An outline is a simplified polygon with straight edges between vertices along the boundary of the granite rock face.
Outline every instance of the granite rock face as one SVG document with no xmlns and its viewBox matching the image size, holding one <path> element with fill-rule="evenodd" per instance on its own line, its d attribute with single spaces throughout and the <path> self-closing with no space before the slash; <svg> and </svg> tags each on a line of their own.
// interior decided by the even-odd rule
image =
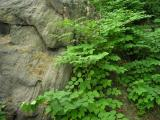
<svg viewBox="0 0 160 120">
<path fill-rule="evenodd" d="M 41 36 L 46 46 L 51 48 L 56 47 L 57 43 L 57 42 L 51 35 L 56 33 L 58 31 L 58 27 L 57 23 L 63 19 L 64 18 L 76 18 L 82 16 L 84 16 L 88 14 L 86 7 L 87 5 L 86 0 L 6 0 L 0 0 L 0 21 L 13 25 L 21 25 L 25 26 L 27 25 L 34 26 L 34 27 Z M 55 26 L 51 28 L 50 25 Z"/>
<path fill-rule="evenodd" d="M 52 40 L 49 35 L 53 33 L 52 32 L 56 31 L 56 22 L 62 19 L 62 17 L 57 14 L 51 7 L 47 6 L 47 4 L 45 0 L 7 0 L 0 0 L 0 21 L 13 25 L 29 26 L 34 26 L 34 27 L 41 36 L 45 42 L 45 44 L 49 47 L 54 47 L 56 44 L 56 40 Z M 51 29 L 53 30 L 48 31 L 48 28 L 51 23 L 54 24 L 55 24 L 55 27 Z"/>
<path fill-rule="evenodd" d="M 44 118 L 43 111 L 41 111 L 35 115 L 29 116 L 22 113 L 18 108 L 19 104 L 24 101 L 30 101 L 37 97 L 40 94 L 48 90 L 57 89 L 63 89 L 66 83 L 70 78 L 71 71 L 71 66 L 67 65 L 63 65 L 58 67 L 53 64 L 56 63 L 56 57 L 63 53 L 64 49 L 58 41 L 53 36 L 53 34 L 56 34 L 59 29 L 57 23 L 61 21 L 65 18 L 77 18 L 84 15 L 89 15 L 86 8 L 87 2 L 83 0 L 6 0 L 0 0 L 0 87 L 0 101 L 6 102 L 6 111 L 8 111 L 8 120 L 45 120 L 49 118 Z"/>
<path fill-rule="evenodd" d="M 50 53 L 45 50 L 45 47 L 39 36 L 35 32 L 33 27 L 14 27 L 12 28 L 16 30 L 11 30 L 11 35 L 1 37 L 0 40 L 0 86 L 1 84 L 0 91 L 0 100 L 6 102 L 7 106 L 6 111 L 7 109 L 9 118 L 7 119 L 12 120 L 14 116 L 15 113 L 16 115 L 16 119 L 14 120 L 24 120 L 24 117 L 26 117 L 25 120 L 27 120 L 27 116 L 22 116 L 21 117 L 22 113 L 20 115 L 18 111 L 18 106 L 24 101 L 30 101 L 37 97 L 40 94 L 48 90 L 55 89 L 62 89 L 70 77 L 71 69 L 72 68 L 68 65 L 64 65 L 59 67 L 54 66 L 54 61 L 56 57 L 62 52 L 58 51 Z M 21 42 L 20 40 L 15 38 L 21 38 Z M 39 120 L 41 119 L 39 118 L 35 118 Z"/>
</svg>

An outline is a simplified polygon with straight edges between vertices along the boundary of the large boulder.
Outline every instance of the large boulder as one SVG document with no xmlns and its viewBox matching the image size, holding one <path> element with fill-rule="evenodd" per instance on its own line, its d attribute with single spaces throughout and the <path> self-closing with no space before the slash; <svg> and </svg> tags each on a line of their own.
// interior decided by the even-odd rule
<svg viewBox="0 0 160 120">
<path fill-rule="evenodd" d="M 87 14 L 86 7 L 87 3 L 83 0 L 6 0 L 0 0 L 0 86 L 0 101 L 4 101 L 6 104 L 6 110 L 8 113 L 8 120 L 44 120 L 48 119 L 43 116 L 43 109 L 37 113 L 33 115 L 23 114 L 19 109 L 19 105 L 24 101 L 28 102 L 33 100 L 40 94 L 48 90 L 63 89 L 66 83 L 70 78 L 71 71 L 71 66 L 67 65 L 55 66 L 54 63 L 56 63 L 57 56 L 61 55 L 65 49 L 62 44 L 63 42 L 59 43 L 55 36 L 58 32 L 63 32 L 62 28 L 59 28 L 58 24 L 65 18 L 77 18 L 83 15 Z"/>
<path fill-rule="evenodd" d="M 6 105 L 6 109 L 8 112 L 8 119 L 11 120 L 15 117 L 15 120 L 25 120 L 29 119 L 26 115 L 22 115 L 18 109 L 19 105 L 24 101 L 28 102 L 36 98 L 37 96 L 45 91 L 53 89 L 62 89 L 66 83 L 69 78 L 70 78 L 71 68 L 69 65 L 63 65 L 57 68 L 54 64 L 56 61 L 57 56 L 64 50 L 52 51 L 54 52 L 49 52 L 46 50 L 42 40 L 35 30 L 35 28 L 33 27 L 28 26 L 22 27 L 13 26 L 11 29 L 11 33 L 9 37 L 9 35 L 4 37 L 4 36 L 0 38 L 0 86 L 1 84 L 0 91 L 0 100 L 5 101 L 7 106 Z M 40 120 L 40 117 L 35 119 Z"/>
</svg>

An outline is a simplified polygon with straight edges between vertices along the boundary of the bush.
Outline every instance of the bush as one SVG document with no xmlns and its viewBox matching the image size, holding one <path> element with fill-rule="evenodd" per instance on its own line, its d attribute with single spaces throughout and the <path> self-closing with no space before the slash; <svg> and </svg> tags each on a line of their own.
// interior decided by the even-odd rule
<svg viewBox="0 0 160 120">
<path fill-rule="evenodd" d="M 151 109 L 156 105 L 160 105 L 159 90 L 160 86 L 159 81 L 160 75 L 159 71 L 160 67 L 160 59 L 159 55 L 160 51 L 160 29 L 157 28 L 158 24 L 158 18 L 155 24 L 149 15 L 145 15 L 150 12 L 145 8 L 149 3 L 148 1 L 142 2 L 139 0 L 91 0 L 91 2 L 95 7 L 100 15 L 100 17 L 96 19 L 89 19 L 85 18 L 76 20 L 64 20 L 63 25 L 69 27 L 71 31 L 61 36 L 64 40 L 69 41 L 73 44 L 68 45 L 66 52 L 58 60 L 58 64 L 63 64 L 67 63 L 73 65 L 73 72 L 72 77 L 64 91 L 55 91 L 47 92 L 43 95 L 38 97 L 36 100 L 31 103 L 25 103 L 21 106 L 26 110 L 31 110 L 36 108 L 37 106 L 42 105 L 46 106 L 46 113 L 50 115 L 54 119 L 65 119 L 63 120 L 73 119 L 77 120 L 82 119 L 86 120 L 90 119 L 101 120 L 126 120 L 123 114 L 116 112 L 116 110 L 123 104 L 114 98 L 122 93 L 115 87 L 115 82 L 121 83 L 122 86 L 126 85 L 128 89 L 128 98 L 136 104 L 141 114 L 145 113 L 145 110 Z M 72 38 L 67 36 L 72 34 Z M 152 22 L 153 24 L 147 24 Z"/>
</svg>

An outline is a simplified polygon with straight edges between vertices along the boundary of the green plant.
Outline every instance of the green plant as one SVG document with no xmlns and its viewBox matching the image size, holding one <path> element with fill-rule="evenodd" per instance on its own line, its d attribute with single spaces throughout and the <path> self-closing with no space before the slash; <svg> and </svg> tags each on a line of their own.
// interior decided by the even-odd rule
<svg viewBox="0 0 160 120">
<path fill-rule="evenodd" d="M 46 92 L 43 96 L 39 96 L 36 100 L 29 104 L 24 104 L 22 108 L 29 111 L 32 110 L 35 106 L 40 105 L 46 106 L 45 113 L 51 115 L 52 119 L 71 120 L 69 119 L 76 120 L 91 120 L 89 119 L 96 120 L 105 120 L 107 119 L 112 120 L 116 119 L 121 120 L 126 120 L 122 114 L 116 114 L 116 111 L 111 111 L 107 112 L 106 109 L 106 107 L 110 107 L 114 109 L 120 107 L 122 103 L 116 100 L 110 99 L 102 99 L 100 98 L 100 94 L 96 91 L 83 92 L 83 91 L 68 92 L 62 91 L 49 91 L 51 92 Z"/>
<path fill-rule="evenodd" d="M 0 120 L 6 120 L 5 116 L 5 112 L 2 111 L 4 110 L 2 110 L 4 106 L 1 102 L 0 104 Z"/>
<path fill-rule="evenodd" d="M 122 77 L 122 79 L 123 83 L 127 83 L 129 86 L 128 90 L 129 92 L 129 98 L 135 102 L 141 114 L 145 113 L 145 109 L 146 110 L 153 108 L 154 108 L 155 103 L 159 105 L 159 87 L 160 89 L 159 78 L 160 73 L 159 71 L 160 63 L 159 52 L 160 54 L 159 44 L 160 40 L 159 33 L 159 29 L 155 29 L 153 32 L 151 28 L 146 27 L 144 28 L 143 26 L 143 30 L 141 27 L 141 31 L 139 28 L 133 28 L 137 40 L 134 40 L 134 43 L 131 43 L 124 45 L 124 49 L 130 51 L 129 53 L 128 51 L 128 63 L 124 64 L 124 66 L 128 71 Z M 145 32 L 143 31 L 146 30 Z"/>
<path fill-rule="evenodd" d="M 90 19 L 84 18 L 76 20 L 64 20 L 63 25 L 64 28 L 70 28 L 62 35 L 58 35 L 55 37 L 59 40 L 66 41 L 68 44 L 67 48 L 63 55 L 58 58 L 57 64 L 71 64 L 73 67 L 73 72 L 72 77 L 64 91 L 54 91 L 46 92 L 44 95 L 40 96 L 34 101 L 30 103 L 25 103 L 21 106 L 26 110 L 36 110 L 37 106 L 41 105 L 45 106 L 46 113 L 50 115 L 54 119 L 62 119 L 66 120 L 71 119 L 81 119 L 86 120 L 90 119 L 101 120 L 120 120 L 118 119 L 126 120 L 123 114 L 116 112 L 116 110 L 123 104 L 114 98 L 122 93 L 116 88 L 117 82 L 127 86 L 128 96 L 130 100 L 134 101 L 141 114 L 145 113 L 145 111 L 153 108 L 155 104 L 160 104 L 159 90 L 160 86 L 160 75 L 159 71 L 160 67 L 160 29 L 156 28 L 159 26 L 159 18 L 152 20 L 152 15 L 145 15 L 150 12 L 145 7 L 150 4 L 148 1 L 132 0 L 90 0 L 95 7 L 99 15 L 96 19 Z"/>
</svg>

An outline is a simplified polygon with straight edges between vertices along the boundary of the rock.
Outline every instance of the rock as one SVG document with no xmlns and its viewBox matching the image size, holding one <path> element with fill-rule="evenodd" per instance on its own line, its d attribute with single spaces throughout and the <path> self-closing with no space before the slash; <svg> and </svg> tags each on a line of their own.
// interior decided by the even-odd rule
<svg viewBox="0 0 160 120">
<path fill-rule="evenodd" d="M 2 21 L 6 23 L 20 25 L 29 25 L 34 27 L 41 36 L 43 39 L 47 47 L 52 48 L 56 47 L 57 43 L 57 42 L 56 38 L 51 37 L 52 34 L 56 34 L 56 32 L 60 32 L 58 30 L 58 23 L 64 18 L 76 18 L 84 16 L 87 14 L 87 10 L 86 8 L 87 4 L 86 0 L 26 0 L 0 0 L 0 21 Z M 50 28 L 51 23 L 55 27 Z"/>
<path fill-rule="evenodd" d="M 6 23 L 14 25 L 29 26 L 33 26 L 41 36 L 45 42 L 46 46 L 52 48 L 55 46 L 56 46 L 57 41 L 56 40 L 51 38 L 50 35 L 54 33 L 52 32 L 55 32 L 57 28 L 56 25 L 61 19 L 62 21 L 62 17 L 55 12 L 52 7 L 47 6 L 46 1 L 44 0 L 6 0 L 0 0 L 0 21 L 2 21 Z M 54 24 L 55 27 L 50 30 L 48 29 L 50 23 Z"/>
<path fill-rule="evenodd" d="M 12 111 L 17 111 L 18 106 L 24 101 L 28 102 L 36 98 L 37 96 L 45 91 L 53 89 L 58 89 L 63 88 L 70 76 L 71 69 L 69 65 L 64 65 L 60 67 L 56 67 L 53 65 L 54 63 L 53 59 L 56 59 L 57 55 L 49 55 L 44 49 L 43 43 L 33 27 L 18 27 L 14 26 L 11 31 L 11 38 L 10 42 L 8 43 L 2 42 L 2 40 L 0 40 L 2 44 L 0 44 L 0 85 L 4 85 L 0 87 L 0 98 L 6 101 L 7 101 L 7 110 Z M 19 115 L 16 120 L 22 120 L 24 116 L 19 119 Z M 17 38 L 21 38 L 21 42 L 20 39 L 16 40 Z M 8 40 L 4 39 L 5 41 L 10 41 Z M 9 115 L 12 116 L 14 115 Z"/>
<path fill-rule="evenodd" d="M 56 11 L 58 11 L 56 12 L 60 14 L 65 18 L 75 18 L 73 19 L 81 17 L 86 16 L 87 12 L 87 8 L 86 10 L 87 4 L 87 0 L 48 0 L 48 1 L 52 6 L 55 10 Z"/>
<path fill-rule="evenodd" d="M 0 101 L 5 101 L 7 106 L 5 107 L 8 112 L 8 120 L 47 120 L 43 113 L 43 109 L 41 109 L 35 114 L 30 116 L 25 114 L 18 109 L 20 104 L 25 101 L 27 102 L 31 101 L 41 94 L 48 90 L 59 89 L 63 89 L 66 83 L 70 79 L 70 75 L 72 70 L 70 65 L 55 66 L 57 56 L 61 55 L 64 50 L 64 42 L 59 42 L 56 36 L 63 34 L 65 30 L 57 25 L 65 18 L 76 18 L 87 15 L 86 7 L 87 5 L 86 0 L 6 0 L 0 0 L 0 33 L 4 33 L 5 37 L 0 35 L 0 93 Z"/>
<path fill-rule="evenodd" d="M 10 34 L 11 36 L 11 43 L 15 45 L 20 45 L 25 46 L 23 45 L 32 46 L 32 49 L 43 50 L 45 49 L 45 44 L 43 40 L 39 35 L 39 34 L 33 26 L 18 26 L 15 25 L 11 26 Z"/>
</svg>

